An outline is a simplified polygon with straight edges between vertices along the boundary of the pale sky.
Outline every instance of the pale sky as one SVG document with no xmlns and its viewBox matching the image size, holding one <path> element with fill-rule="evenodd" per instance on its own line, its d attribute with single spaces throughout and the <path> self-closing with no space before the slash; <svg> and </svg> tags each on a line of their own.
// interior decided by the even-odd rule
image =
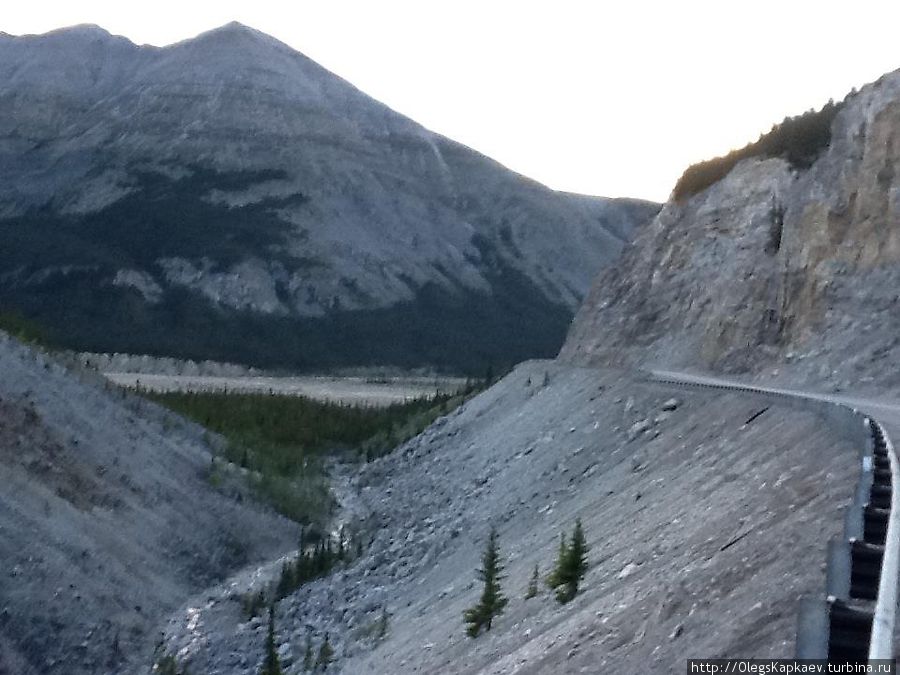
<svg viewBox="0 0 900 675">
<path fill-rule="evenodd" d="M 13 34 L 39 33 L 76 23 L 94 23 L 139 43 L 166 45 L 235 19 L 279 38 L 378 99 L 429 128 L 464 143 L 555 189 L 609 196 L 629 196 L 664 200 L 686 165 L 745 144 L 783 118 L 823 104 L 900 66 L 900 2 L 870 1 L 649 1 L 417 0 L 255 0 L 203 2 L 162 0 L 138 3 L 120 0 L 30 1 L 5 3 L 0 16 L 0 30 Z"/>
</svg>

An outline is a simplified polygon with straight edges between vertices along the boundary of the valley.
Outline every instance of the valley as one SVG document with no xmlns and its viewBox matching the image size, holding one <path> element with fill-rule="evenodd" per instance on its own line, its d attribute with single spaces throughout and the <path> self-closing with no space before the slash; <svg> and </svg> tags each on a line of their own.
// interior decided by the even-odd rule
<svg viewBox="0 0 900 675">
<path fill-rule="evenodd" d="M 873 630 L 895 632 L 900 464 L 893 451 L 900 420 L 900 70 L 776 126 L 739 150 L 688 167 L 665 204 L 571 194 L 550 189 L 389 109 L 283 42 L 237 22 L 165 47 L 142 46 L 90 24 L 0 41 L 0 675 L 532 675 L 683 672 L 687 658 L 791 658 L 813 631 L 820 647 L 868 652 Z M 822 624 L 812 631 L 802 613 L 816 602 Z M 852 638 L 840 633 L 841 610 L 851 615 Z"/>
</svg>

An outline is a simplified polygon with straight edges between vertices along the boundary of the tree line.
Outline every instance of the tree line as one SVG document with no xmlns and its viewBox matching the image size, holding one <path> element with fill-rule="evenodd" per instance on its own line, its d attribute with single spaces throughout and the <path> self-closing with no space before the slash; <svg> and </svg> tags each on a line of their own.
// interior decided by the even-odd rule
<svg viewBox="0 0 900 675">
<path fill-rule="evenodd" d="M 793 168 L 807 169 L 831 142 L 831 127 L 835 117 L 845 102 L 836 103 L 830 100 L 820 111 L 810 110 L 798 116 L 786 117 L 781 123 L 774 125 L 770 131 L 761 135 L 758 140 L 725 155 L 701 162 L 688 167 L 678 181 L 673 192 L 674 201 L 681 202 L 716 183 L 727 175 L 739 161 L 753 157 L 772 158 L 779 157 L 788 161 Z"/>
</svg>

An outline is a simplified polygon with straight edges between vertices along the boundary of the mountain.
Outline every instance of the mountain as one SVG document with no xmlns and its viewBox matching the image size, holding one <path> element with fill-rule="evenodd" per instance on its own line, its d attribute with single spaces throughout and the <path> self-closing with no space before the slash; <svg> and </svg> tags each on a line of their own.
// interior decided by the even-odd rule
<svg viewBox="0 0 900 675">
<path fill-rule="evenodd" d="M 900 372 L 890 366 L 900 352 L 900 199 L 900 71 L 887 75 L 818 114 L 808 113 L 800 123 L 812 129 L 817 153 L 799 153 L 764 140 L 750 148 L 761 153 L 741 152 L 730 158 L 715 160 L 686 173 L 686 179 L 713 170 L 708 186 L 673 197 L 626 250 L 619 266 L 600 275 L 578 314 L 560 356 L 565 360 L 582 364 L 627 363 L 737 372 L 758 372 L 765 367 L 812 381 L 825 381 L 839 388 L 862 382 L 900 387 Z M 823 115 L 831 119 L 824 136 L 818 133 Z M 776 129 L 768 138 L 784 136 Z"/>
<path fill-rule="evenodd" d="M 93 26 L 79 26 L 39 36 L 0 36 L 0 300 L 43 324 L 58 343 L 90 351 L 128 351 L 302 368 L 387 364 L 474 371 L 556 351 L 571 317 L 597 270 L 615 259 L 637 225 L 652 217 L 659 206 L 645 202 L 585 197 L 554 192 L 457 143 L 429 131 L 375 101 L 283 43 L 250 28 L 234 23 L 166 48 L 138 46 Z"/>
</svg>

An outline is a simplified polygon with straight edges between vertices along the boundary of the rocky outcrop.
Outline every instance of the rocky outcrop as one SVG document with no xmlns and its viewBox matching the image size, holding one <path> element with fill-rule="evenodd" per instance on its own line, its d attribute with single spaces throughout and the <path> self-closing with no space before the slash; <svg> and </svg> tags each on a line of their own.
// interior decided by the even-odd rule
<svg viewBox="0 0 900 675">
<path fill-rule="evenodd" d="M 681 203 L 670 201 L 623 255 L 622 264 L 599 277 L 574 323 L 561 354 L 564 359 L 584 363 L 617 362 L 622 359 L 734 371 L 751 370 L 765 364 L 784 363 L 802 373 L 839 384 L 872 377 L 889 384 L 900 384 L 898 374 L 884 367 L 900 333 L 900 186 L 896 172 L 900 156 L 900 73 L 892 73 L 848 97 L 833 123 L 831 143 L 808 170 L 795 170 L 781 159 L 745 160 L 718 183 Z"/>
<path fill-rule="evenodd" d="M 569 320 L 598 269 L 616 258 L 634 228 L 659 208 L 644 202 L 585 197 L 554 192 L 392 111 L 282 43 L 237 23 L 166 48 L 140 47 L 95 27 L 77 27 L 39 36 L 0 38 L 0 298 L 51 326 L 70 346 L 97 351 L 148 351 L 188 357 L 273 364 L 353 365 L 409 361 L 402 366 L 453 360 L 453 354 L 476 354 L 482 365 L 557 350 Z M 393 354 L 394 344 L 409 330 L 426 333 L 423 344 L 444 344 L 439 353 L 418 354 L 408 345 Z M 475 305 L 472 325 L 457 326 L 463 305 Z"/>
</svg>

